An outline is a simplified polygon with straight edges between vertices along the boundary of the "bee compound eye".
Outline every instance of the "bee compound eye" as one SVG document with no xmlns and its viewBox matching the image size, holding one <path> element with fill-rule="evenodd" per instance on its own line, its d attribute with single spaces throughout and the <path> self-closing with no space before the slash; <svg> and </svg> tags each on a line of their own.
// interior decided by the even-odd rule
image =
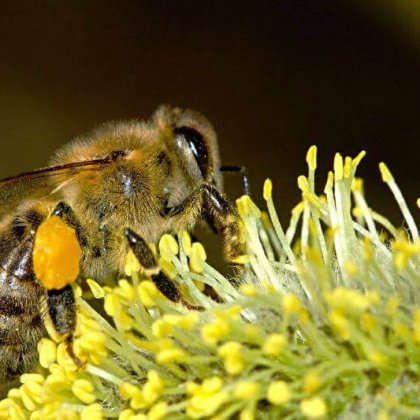
<svg viewBox="0 0 420 420">
<path fill-rule="evenodd" d="M 208 150 L 203 138 L 200 132 L 193 128 L 185 126 L 174 128 L 174 136 L 182 136 L 187 143 L 190 150 L 195 158 L 202 175 L 205 179 L 208 169 L 208 161 L 209 159 Z"/>
</svg>

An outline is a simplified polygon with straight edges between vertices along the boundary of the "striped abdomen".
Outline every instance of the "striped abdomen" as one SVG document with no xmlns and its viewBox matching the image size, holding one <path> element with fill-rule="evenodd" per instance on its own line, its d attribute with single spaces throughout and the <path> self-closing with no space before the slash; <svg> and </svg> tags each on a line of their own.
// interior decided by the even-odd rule
<svg viewBox="0 0 420 420">
<path fill-rule="evenodd" d="M 36 361 L 37 357 L 37 343 L 46 333 L 42 319 L 41 306 L 44 290 L 35 279 L 32 264 L 32 255 L 34 236 L 37 227 L 42 220 L 42 216 L 33 210 L 29 210 L 21 217 L 17 217 L 4 225 L 0 232 L 0 395 L 6 393 L 13 383 L 23 373 L 29 371 Z"/>
</svg>

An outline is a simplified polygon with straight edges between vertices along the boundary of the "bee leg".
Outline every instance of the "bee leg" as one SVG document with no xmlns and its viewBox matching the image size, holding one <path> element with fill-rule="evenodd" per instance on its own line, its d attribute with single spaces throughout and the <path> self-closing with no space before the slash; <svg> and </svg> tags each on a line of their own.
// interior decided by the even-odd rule
<svg viewBox="0 0 420 420">
<path fill-rule="evenodd" d="M 52 338 L 58 342 L 66 342 L 68 353 L 78 367 L 82 367 L 83 363 L 78 359 L 74 352 L 73 345 L 74 332 L 76 327 L 77 311 L 75 299 L 72 287 L 68 285 L 63 288 L 58 290 L 53 289 L 46 292 L 46 315 L 44 320 L 47 330 Z"/>
<path fill-rule="evenodd" d="M 198 310 L 200 311 L 204 309 L 203 306 L 193 305 L 183 298 L 178 288 L 161 270 L 157 262 L 155 257 L 144 239 L 132 230 L 126 227 L 124 234 L 130 247 L 142 267 L 143 271 L 146 275 L 149 275 L 159 291 L 166 297 L 173 302 L 182 304 L 187 308 L 193 310 Z"/>
<path fill-rule="evenodd" d="M 213 233 L 218 234 L 219 232 L 219 230 L 216 224 L 214 217 L 209 212 L 204 209 L 202 211 L 202 217 L 206 222 L 213 232 Z"/>
<path fill-rule="evenodd" d="M 79 221 L 76 215 L 70 206 L 66 203 L 62 201 L 58 203 L 52 212 L 51 215 L 60 217 L 70 226 L 75 229 L 77 237 L 79 243 L 82 248 L 87 245 L 87 241 L 86 237 L 83 233 L 83 230 Z"/>
<path fill-rule="evenodd" d="M 222 166 L 219 168 L 221 172 L 232 173 L 236 173 L 240 175 L 242 179 L 243 190 L 243 194 L 246 195 L 250 196 L 251 194 L 250 184 L 248 174 L 247 168 L 244 166 L 230 165 L 228 166 Z"/>
<path fill-rule="evenodd" d="M 234 261 L 241 253 L 241 248 L 238 217 L 235 209 L 222 195 L 216 188 L 208 185 L 204 185 L 203 190 L 204 206 L 220 227 L 220 232 L 223 239 L 225 258 L 229 261 Z"/>
<path fill-rule="evenodd" d="M 235 209 L 222 195 L 215 187 L 207 184 L 203 184 L 189 196 L 180 204 L 174 207 L 169 208 L 165 208 L 161 211 L 161 215 L 167 217 L 175 217 L 188 212 L 193 212 L 198 208 L 203 207 L 205 212 L 209 214 L 219 227 L 224 243 L 224 251 L 225 257 L 228 261 L 232 261 L 241 254 L 241 245 L 240 241 L 238 217 Z"/>
</svg>

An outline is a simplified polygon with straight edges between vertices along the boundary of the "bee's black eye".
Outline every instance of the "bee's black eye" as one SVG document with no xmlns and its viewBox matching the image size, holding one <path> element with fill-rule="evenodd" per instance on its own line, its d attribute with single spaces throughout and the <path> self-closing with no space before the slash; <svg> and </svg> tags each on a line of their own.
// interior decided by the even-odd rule
<svg viewBox="0 0 420 420">
<path fill-rule="evenodd" d="M 208 162 L 209 158 L 208 154 L 208 150 L 204 142 L 203 137 L 198 131 L 192 128 L 185 126 L 174 128 L 174 134 L 177 136 L 183 136 L 188 144 L 191 151 L 195 158 L 202 175 L 204 179 L 207 175 L 208 169 Z"/>
</svg>

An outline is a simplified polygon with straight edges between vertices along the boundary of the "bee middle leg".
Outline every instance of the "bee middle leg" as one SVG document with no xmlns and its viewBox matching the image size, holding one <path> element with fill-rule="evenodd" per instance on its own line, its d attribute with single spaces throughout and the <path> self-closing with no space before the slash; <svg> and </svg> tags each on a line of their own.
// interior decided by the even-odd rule
<svg viewBox="0 0 420 420">
<path fill-rule="evenodd" d="M 143 271 L 146 275 L 149 275 L 159 291 L 166 297 L 173 302 L 180 303 L 187 308 L 193 310 L 204 310 L 202 306 L 190 304 L 185 298 L 183 298 L 178 288 L 161 270 L 155 257 L 147 244 L 143 238 L 132 230 L 126 227 L 124 234 L 131 249 L 142 267 Z"/>
</svg>

